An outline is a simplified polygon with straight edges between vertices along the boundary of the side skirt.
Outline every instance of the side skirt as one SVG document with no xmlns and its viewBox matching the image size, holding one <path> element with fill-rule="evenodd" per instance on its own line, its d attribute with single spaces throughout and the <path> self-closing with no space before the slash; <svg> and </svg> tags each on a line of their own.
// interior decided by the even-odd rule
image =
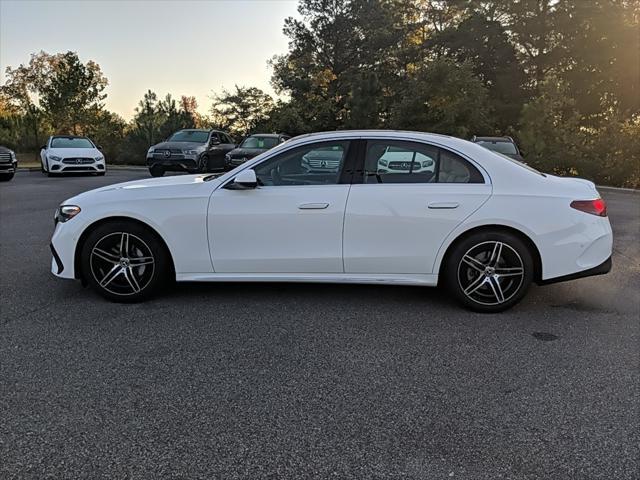
<svg viewBox="0 0 640 480">
<path fill-rule="evenodd" d="M 430 274 L 381 274 L 377 275 L 365 274 L 315 273 L 311 274 L 295 273 L 180 273 L 176 275 L 176 281 L 213 282 L 254 282 L 331 283 L 374 284 L 399 285 L 436 286 L 438 282 L 438 275 Z"/>
</svg>

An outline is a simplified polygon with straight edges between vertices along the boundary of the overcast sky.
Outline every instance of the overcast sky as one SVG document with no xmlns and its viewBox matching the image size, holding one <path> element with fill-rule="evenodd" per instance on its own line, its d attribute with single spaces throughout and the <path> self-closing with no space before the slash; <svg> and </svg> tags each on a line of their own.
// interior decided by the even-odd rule
<svg viewBox="0 0 640 480">
<path fill-rule="evenodd" d="M 212 92 L 237 85 L 256 86 L 272 93 L 269 82 L 271 74 L 266 62 L 274 55 L 286 53 L 288 41 L 282 32 L 284 18 L 297 15 L 295 0 L 201 0 L 197 1 L 155 0 L 129 1 L 117 0 L 60 1 L 56 0 L 0 0 L 0 83 L 4 83 L 6 67 L 28 62 L 31 53 L 43 50 L 49 53 L 76 51 L 83 62 L 92 59 L 98 63 L 109 81 L 106 107 L 128 119 L 146 90 L 150 89 L 162 96 L 167 93 L 177 96 L 184 94 L 195 96 L 203 113 L 210 109 Z"/>
</svg>

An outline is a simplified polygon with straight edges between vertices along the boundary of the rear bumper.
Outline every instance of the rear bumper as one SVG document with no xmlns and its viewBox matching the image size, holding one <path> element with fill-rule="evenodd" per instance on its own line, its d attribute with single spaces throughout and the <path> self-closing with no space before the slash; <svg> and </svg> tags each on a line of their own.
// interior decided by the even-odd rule
<svg viewBox="0 0 640 480">
<path fill-rule="evenodd" d="M 606 274 L 610 272 L 612 267 L 612 259 L 613 258 L 609 257 L 601 264 L 583 271 L 544 280 L 538 282 L 539 285 L 547 285 L 556 283 L 563 282 L 586 277 Z"/>
</svg>

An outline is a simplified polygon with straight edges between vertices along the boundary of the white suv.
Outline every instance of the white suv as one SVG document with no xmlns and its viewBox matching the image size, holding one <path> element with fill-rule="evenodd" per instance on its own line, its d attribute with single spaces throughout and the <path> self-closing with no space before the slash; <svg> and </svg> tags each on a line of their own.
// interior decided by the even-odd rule
<svg viewBox="0 0 640 480">
<path fill-rule="evenodd" d="M 49 176 L 66 173 L 95 173 L 103 176 L 106 172 L 105 158 L 99 147 L 94 144 L 89 138 L 77 136 L 50 136 L 45 146 L 41 147 L 40 158 L 41 156 L 41 170 Z"/>
</svg>

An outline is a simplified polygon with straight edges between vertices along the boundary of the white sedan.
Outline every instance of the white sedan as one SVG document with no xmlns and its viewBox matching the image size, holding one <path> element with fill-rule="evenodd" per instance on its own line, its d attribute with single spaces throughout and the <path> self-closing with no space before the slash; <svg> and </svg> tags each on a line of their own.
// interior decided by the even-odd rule
<svg viewBox="0 0 640 480">
<path fill-rule="evenodd" d="M 72 136 L 50 136 L 45 145 L 41 147 L 40 155 L 41 159 L 41 171 L 49 176 L 68 173 L 94 173 L 102 177 L 106 172 L 105 157 L 98 147 L 88 137 Z"/>
<path fill-rule="evenodd" d="M 246 281 L 363 283 L 434 286 L 444 284 L 462 304 L 477 311 L 494 312 L 509 308 L 522 299 L 531 283 L 545 284 L 608 272 L 611 268 L 612 234 L 605 205 L 591 181 L 546 175 L 471 142 L 447 136 L 413 132 L 381 131 L 342 131 L 301 136 L 275 147 L 221 176 L 209 175 L 186 175 L 121 183 L 84 193 L 63 202 L 55 213 L 56 228 L 52 240 L 52 272 L 59 277 L 82 280 L 111 301 L 136 301 L 149 297 L 166 280 L 215 282 Z M 379 160 L 389 149 L 435 160 L 433 169 L 381 171 Z M 340 166 L 335 170 L 308 171 L 303 161 L 329 149 L 338 155 Z"/>
</svg>

